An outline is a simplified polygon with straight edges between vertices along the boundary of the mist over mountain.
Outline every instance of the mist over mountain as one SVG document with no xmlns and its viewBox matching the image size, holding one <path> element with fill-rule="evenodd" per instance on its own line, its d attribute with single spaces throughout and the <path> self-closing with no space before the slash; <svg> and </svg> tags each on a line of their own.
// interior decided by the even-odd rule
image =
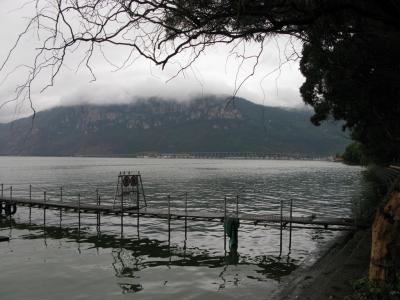
<svg viewBox="0 0 400 300">
<path fill-rule="evenodd" d="M 339 124 L 325 124 L 319 127 L 314 126 L 308 121 L 313 112 L 302 110 L 294 110 L 258 105 L 240 98 L 230 102 L 224 97 L 207 96 L 187 102 L 180 102 L 155 99 L 141 100 L 131 104 L 99 106 L 93 105 L 84 105 L 55 108 L 37 113 L 35 119 L 29 118 L 20 119 L 7 124 L 0 124 L 0 154 L 5 155 L 130 155 L 142 152 L 174 153 L 191 152 L 259 152 L 314 155 L 331 155 L 342 151 L 349 141 L 344 135 Z"/>
</svg>

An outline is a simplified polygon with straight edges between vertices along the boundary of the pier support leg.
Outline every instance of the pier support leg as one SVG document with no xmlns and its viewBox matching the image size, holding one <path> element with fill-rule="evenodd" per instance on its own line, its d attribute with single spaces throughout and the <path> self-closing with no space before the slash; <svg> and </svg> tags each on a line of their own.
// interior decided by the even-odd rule
<svg viewBox="0 0 400 300">
<path fill-rule="evenodd" d="M 30 183 L 29 188 L 29 200 L 31 203 L 32 197 L 32 186 Z M 31 216 L 32 210 L 32 206 L 30 203 L 29 208 L 29 223 L 31 226 Z"/>
<path fill-rule="evenodd" d="M 59 226 L 61 229 L 62 221 L 62 209 L 60 206 L 59 213 Z M 60 201 L 62 204 L 63 200 L 63 187 L 60 187 Z"/>
<path fill-rule="evenodd" d="M 227 199 L 225 195 L 224 200 L 224 225 L 223 223 L 224 231 L 224 255 L 226 255 L 226 224 L 225 226 L 227 219 Z"/>
<path fill-rule="evenodd" d="M 44 207 L 43 214 L 43 224 L 45 230 L 46 227 L 46 198 L 47 194 L 46 196 L 46 191 L 44 191 L 44 204 L 43 209 Z"/>
<path fill-rule="evenodd" d="M 281 257 L 282 253 L 282 246 L 283 230 L 283 200 L 281 200 L 280 203 L 280 246 L 279 257 Z"/>
<path fill-rule="evenodd" d="M 97 217 L 96 222 L 97 220 L 96 228 L 99 235 L 100 232 L 100 228 L 101 224 L 100 217 L 100 213 L 98 210 L 96 217 Z M 98 189 L 96 192 L 96 202 L 97 206 L 100 206 L 100 197 L 98 193 Z"/>
<path fill-rule="evenodd" d="M 137 238 L 139 241 L 140 237 L 140 229 L 139 231 L 140 225 L 140 216 L 139 211 L 138 209 L 137 218 Z"/>
<path fill-rule="evenodd" d="M 140 239 L 139 229 L 140 225 L 140 207 L 139 190 L 139 182 L 137 182 L 137 189 L 136 198 L 137 214 L 137 238 Z"/>
<path fill-rule="evenodd" d="M 99 230 L 99 213 L 97 210 L 96 217 L 96 229 L 98 233 Z M 98 189 L 96 189 L 96 206 L 99 206 L 99 196 Z"/>
<path fill-rule="evenodd" d="M 3 199 L 4 190 L 4 186 L 5 185 L 1 184 L 1 196 Z M 2 214 L 3 208 L 3 202 L 0 202 L 0 216 Z"/>
<path fill-rule="evenodd" d="M 121 203 L 120 216 L 121 218 L 120 223 L 121 239 L 123 238 L 123 224 L 124 208 L 124 199 L 123 190 L 122 188 Z"/>
<path fill-rule="evenodd" d="M 99 211 L 97 214 L 97 233 L 100 234 L 101 222 L 101 215 Z M 101 200 L 100 195 L 97 199 L 97 205 L 100 206 Z"/>
<path fill-rule="evenodd" d="M 10 230 L 12 227 L 12 217 L 11 210 L 12 204 L 13 192 L 13 188 L 14 187 L 10 186 L 10 197 L 9 208 L 10 206 L 9 213 L 10 211 L 9 216 Z"/>
<path fill-rule="evenodd" d="M 188 198 L 188 194 L 186 191 L 185 196 L 185 223 L 184 227 L 185 231 L 184 246 L 184 250 L 186 250 L 187 236 L 187 204 Z"/>
<path fill-rule="evenodd" d="M 81 199 L 80 198 L 80 194 L 78 194 L 78 235 L 80 239 L 81 222 L 81 214 L 80 203 Z"/>
<path fill-rule="evenodd" d="M 237 242 L 236 245 L 236 249 L 233 250 L 237 251 L 238 243 L 238 230 L 240 222 L 239 217 L 239 195 L 237 195 L 236 198 L 236 215 L 238 227 L 236 232 L 236 236 L 235 237 Z M 229 250 L 232 251 L 232 249 Z"/>
<path fill-rule="evenodd" d="M 170 210 L 171 202 L 170 195 L 168 195 L 168 245 L 170 246 L 171 230 L 171 215 Z"/>
<path fill-rule="evenodd" d="M 289 254 L 291 253 L 292 239 L 292 217 L 293 203 L 293 199 L 290 199 L 290 214 L 289 231 Z"/>
<path fill-rule="evenodd" d="M 236 216 L 238 219 L 239 215 L 239 195 L 237 195 L 236 198 Z"/>
</svg>

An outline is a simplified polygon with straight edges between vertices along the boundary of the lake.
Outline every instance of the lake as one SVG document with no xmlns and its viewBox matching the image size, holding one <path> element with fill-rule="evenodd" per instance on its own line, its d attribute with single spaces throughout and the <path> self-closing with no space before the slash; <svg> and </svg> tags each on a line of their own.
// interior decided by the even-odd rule
<svg viewBox="0 0 400 300">
<path fill-rule="evenodd" d="M 1 299 L 132 299 L 243 299 L 267 299 L 283 279 L 335 238 L 339 233 L 317 229 L 293 229 L 292 249 L 288 249 L 288 230 L 283 231 L 283 254 L 279 256 L 279 229 L 269 227 L 240 224 L 238 257 L 224 253 L 222 224 L 189 221 L 186 241 L 183 220 L 172 220 L 171 240 L 168 241 L 167 220 L 140 219 L 139 231 L 135 217 L 124 219 L 125 226 L 123 239 L 120 235 L 120 219 L 116 216 L 102 216 L 101 231 L 96 230 L 96 216 L 82 214 L 81 233 L 77 231 L 78 215 L 70 212 L 63 213 L 61 227 L 58 211 L 47 211 L 45 228 L 43 224 L 43 210 L 33 209 L 29 220 L 29 208 L 19 208 L 11 223 L 4 219 L 0 221 L 0 235 L 10 236 L 10 242 L 0 243 L 0 273 Z M 172 208 L 184 208 L 184 194 L 188 194 L 188 205 L 190 209 L 210 211 L 223 211 L 224 197 L 228 198 L 228 209 L 234 212 L 239 195 L 239 211 L 251 213 L 279 213 L 281 199 L 284 205 L 284 212 L 288 214 L 290 199 L 293 199 L 293 214 L 297 216 L 322 215 L 326 216 L 349 217 L 352 213 L 352 200 L 359 194 L 362 168 L 347 166 L 339 163 L 320 161 L 270 160 L 226 160 L 186 159 L 45 157 L 0 157 L 0 183 L 4 184 L 6 194 L 11 184 L 15 196 L 27 197 L 31 183 L 33 197 L 41 198 L 45 190 L 49 199 L 58 199 L 61 185 L 66 199 L 81 196 L 83 202 L 94 203 L 97 188 L 104 203 L 112 203 L 119 171 L 141 172 L 149 208 L 167 207 L 167 196 L 170 195 Z"/>
</svg>

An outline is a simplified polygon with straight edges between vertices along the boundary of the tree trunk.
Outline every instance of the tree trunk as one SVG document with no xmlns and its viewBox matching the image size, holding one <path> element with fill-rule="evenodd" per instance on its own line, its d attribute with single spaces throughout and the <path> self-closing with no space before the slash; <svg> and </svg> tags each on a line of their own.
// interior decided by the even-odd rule
<svg viewBox="0 0 400 300">
<path fill-rule="evenodd" d="M 393 283 L 396 278 L 395 260 L 396 256 L 395 249 L 398 232 L 398 219 L 400 219 L 400 191 L 394 191 L 389 195 L 389 200 L 385 206 L 377 211 L 373 224 L 372 231 L 372 236 L 371 257 L 369 271 L 369 280 L 380 283 Z"/>
</svg>

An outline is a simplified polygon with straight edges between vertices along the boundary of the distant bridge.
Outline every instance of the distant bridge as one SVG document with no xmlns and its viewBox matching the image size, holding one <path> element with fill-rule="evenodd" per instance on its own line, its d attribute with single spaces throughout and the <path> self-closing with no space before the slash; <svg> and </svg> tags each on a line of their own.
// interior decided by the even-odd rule
<svg viewBox="0 0 400 300">
<path fill-rule="evenodd" d="M 327 156 L 320 156 L 311 154 L 293 153 L 281 153 L 259 152 L 192 152 L 170 153 L 143 152 L 142 152 L 135 155 L 137 157 L 144 157 L 167 158 L 196 158 L 219 159 L 262 159 L 283 160 L 287 159 L 306 160 L 331 160 L 331 157 Z"/>
</svg>

